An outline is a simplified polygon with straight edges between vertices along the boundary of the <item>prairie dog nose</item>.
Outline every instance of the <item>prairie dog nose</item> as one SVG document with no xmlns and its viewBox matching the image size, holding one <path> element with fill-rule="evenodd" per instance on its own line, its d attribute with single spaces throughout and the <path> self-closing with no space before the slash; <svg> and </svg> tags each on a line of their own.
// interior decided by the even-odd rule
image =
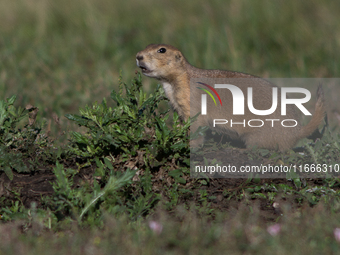
<svg viewBox="0 0 340 255">
<path fill-rule="evenodd" d="M 143 55 L 141 55 L 137 54 L 136 59 L 140 61 L 141 60 L 143 60 Z"/>
</svg>

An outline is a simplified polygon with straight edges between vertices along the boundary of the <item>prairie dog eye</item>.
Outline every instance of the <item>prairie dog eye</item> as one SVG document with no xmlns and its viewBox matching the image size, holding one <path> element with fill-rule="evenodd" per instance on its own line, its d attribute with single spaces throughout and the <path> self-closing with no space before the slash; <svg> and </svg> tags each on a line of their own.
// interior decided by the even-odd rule
<svg viewBox="0 0 340 255">
<path fill-rule="evenodd" d="M 165 53 L 166 51 L 166 49 L 165 48 L 161 48 L 156 52 L 161 53 Z"/>
</svg>

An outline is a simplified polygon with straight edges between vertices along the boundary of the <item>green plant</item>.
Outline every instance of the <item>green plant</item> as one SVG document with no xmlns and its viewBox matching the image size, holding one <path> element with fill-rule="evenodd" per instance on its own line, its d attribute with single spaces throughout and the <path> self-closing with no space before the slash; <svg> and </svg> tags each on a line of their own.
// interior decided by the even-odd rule
<svg viewBox="0 0 340 255">
<path fill-rule="evenodd" d="M 186 184 L 185 177 L 190 171 L 186 167 L 189 163 L 188 129 L 191 121 L 181 123 L 177 114 L 174 113 L 172 126 L 168 122 L 168 110 L 164 112 L 158 112 L 158 104 L 166 99 L 158 86 L 154 94 L 148 95 L 142 90 L 141 76 L 139 75 L 128 85 L 120 81 L 120 88 L 119 92 L 112 91 L 111 96 L 116 106 L 110 108 L 104 98 L 101 104 L 95 103 L 80 110 L 81 115 L 67 114 L 66 117 L 86 129 L 85 133 L 71 132 L 71 140 L 69 144 L 69 153 L 87 160 L 86 164 L 79 165 L 78 171 L 66 168 L 57 161 L 54 171 L 57 180 L 53 185 L 55 192 L 51 209 L 61 218 L 69 217 L 92 224 L 101 225 L 100 215 L 104 211 L 114 214 L 127 213 L 131 219 L 136 220 L 150 212 L 155 205 L 160 199 L 158 194 L 154 194 L 151 180 L 152 172 L 160 168 L 169 169 L 174 169 L 167 174 L 176 182 Z M 95 161 L 96 169 L 93 175 L 95 180 L 75 189 L 74 176 L 84 167 L 91 166 Z M 131 185 L 131 181 L 138 168 L 138 182 Z"/>
<path fill-rule="evenodd" d="M 87 213 L 87 222 L 92 222 L 97 225 L 101 225 L 101 219 L 97 217 L 102 214 L 100 209 L 108 210 L 107 205 L 114 207 L 119 199 L 117 199 L 120 195 L 116 191 L 120 190 L 125 186 L 131 184 L 131 180 L 135 173 L 137 172 L 129 169 L 122 173 L 115 173 L 112 171 L 108 174 L 106 171 L 107 180 L 103 181 L 105 185 L 102 189 L 101 185 L 95 180 L 92 185 L 85 184 L 78 188 L 74 188 L 74 177 L 77 173 L 77 171 L 72 169 L 64 169 L 63 165 L 57 162 L 54 171 L 57 180 L 53 184 L 53 188 L 55 192 L 52 198 L 46 202 L 50 208 L 59 218 L 59 220 L 69 216 L 73 219 L 81 222 Z M 109 203 L 105 202 L 109 196 L 115 197 L 115 203 Z M 97 168 L 97 173 L 103 171 L 102 166 Z M 105 166 L 110 163 L 106 163 Z"/>
<path fill-rule="evenodd" d="M 10 148 L 13 148 L 17 150 L 21 147 L 24 140 L 27 139 L 27 132 L 23 131 L 18 128 L 20 121 L 28 115 L 28 111 L 20 107 L 17 110 L 13 105 L 16 99 L 16 96 L 12 96 L 6 100 L 0 100 L 0 166 L 5 172 L 9 179 L 12 180 L 13 176 L 12 168 L 19 172 L 27 172 L 28 170 L 26 166 L 22 160 L 22 154 L 19 152 L 16 153 L 10 152 Z"/>
<path fill-rule="evenodd" d="M 42 126 L 44 125 L 35 124 L 38 110 L 36 107 L 28 106 L 25 109 L 21 107 L 15 108 L 14 103 L 16 100 L 16 96 L 12 96 L 6 100 L 0 100 L 0 166 L 5 172 L 9 179 L 13 180 L 13 174 L 12 169 L 15 169 L 18 173 L 30 171 L 36 167 L 31 166 L 39 159 L 44 158 L 44 160 L 61 156 L 61 150 L 56 151 L 47 135 L 42 133 Z M 24 158 L 28 158 L 26 165 L 23 160 Z M 23 121 L 24 119 L 28 120 L 28 123 Z"/>
<path fill-rule="evenodd" d="M 142 89 L 141 77 L 140 74 L 128 85 L 120 81 L 120 88 L 119 92 L 112 91 L 111 97 L 117 105 L 114 108 L 108 107 L 105 98 L 101 104 L 96 103 L 91 107 L 88 106 L 80 110 L 81 115 L 67 114 L 67 118 L 88 129 L 87 134 L 82 134 L 78 132 L 72 132 L 72 142 L 70 148 L 72 152 L 80 156 L 91 158 L 97 156 L 115 155 L 120 154 L 124 161 L 132 157 L 139 155 L 148 155 L 144 157 L 146 167 L 157 167 L 173 159 L 177 160 L 181 157 L 188 157 L 189 151 L 187 134 L 190 122 L 188 121 L 181 124 L 176 113 L 173 116 L 173 123 L 171 128 L 167 125 L 168 114 L 168 110 L 164 112 L 158 112 L 158 106 L 161 101 L 166 100 L 159 86 L 157 88 L 154 93 L 148 96 Z M 125 90 L 125 96 L 123 93 L 123 86 Z"/>
</svg>

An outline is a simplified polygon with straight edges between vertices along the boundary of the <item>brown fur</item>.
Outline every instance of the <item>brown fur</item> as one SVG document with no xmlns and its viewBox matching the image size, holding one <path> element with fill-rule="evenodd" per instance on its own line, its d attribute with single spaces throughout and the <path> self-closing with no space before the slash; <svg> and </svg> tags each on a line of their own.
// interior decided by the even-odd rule
<svg viewBox="0 0 340 255">
<path fill-rule="evenodd" d="M 237 85 L 247 96 L 247 84 L 244 79 L 235 79 L 242 78 L 254 79 L 250 87 L 256 86 L 253 91 L 253 104 L 256 109 L 261 110 L 265 110 L 270 108 L 272 103 L 272 89 L 273 85 L 263 79 L 244 73 L 220 70 L 206 70 L 197 68 L 189 64 L 181 52 L 173 46 L 161 44 L 151 44 L 142 51 L 138 52 L 136 56 L 137 64 L 142 70 L 143 74 L 149 77 L 159 80 L 163 85 L 166 94 L 169 99 L 172 106 L 183 119 L 187 119 L 191 116 L 196 115 L 201 109 L 201 104 L 200 99 L 203 92 L 195 87 L 199 85 L 194 81 L 200 81 L 205 78 L 209 78 L 210 85 L 216 84 L 211 82 L 211 78 L 215 79 L 218 84 L 218 78 L 224 78 L 224 81 L 230 80 L 232 84 Z M 232 138 L 243 140 L 248 148 L 255 146 L 283 151 L 287 150 L 293 147 L 299 139 L 309 136 L 314 132 L 322 121 L 325 113 L 323 95 L 321 86 L 318 91 L 318 98 L 313 116 L 311 120 L 307 125 L 302 127 L 300 123 L 295 127 L 283 127 L 279 122 L 275 122 L 274 127 L 271 126 L 271 122 L 266 122 L 264 126 L 260 128 L 252 128 L 248 126 L 238 125 L 231 127 L 229 124 L 216 126 L 220 132 L 227 134 Z M 298 120 L 298 116 L 293 105 L 287 105 L 287 116 L 281 116 L 280 101 L 280 92 L 277 110 L 270 115 L 264 116 L 258 116 L 251 113 L 245 105 L 245 115 L 232 115 L 232 96 L 228 89 L 220 89 L 219 93 L 223 102 L 223 106 L 215 106 L 212 100 L 207 100 L 207 115 L 199 115 L 197 121 L 192 124 L 191 130 L 195 131 L 200 126 L 212 126 L 213 119 L 219 119 L 223 118 L 235 122 L 240 122 L 251 119 L 281 119 L 293 119 Z M 203 142 L 203 138 L 191 141 L 193 146 L 198 146 Z M 166 48 L 166 52 L 162 53 L 157 51 L 162 48 Z"/>
</svg>

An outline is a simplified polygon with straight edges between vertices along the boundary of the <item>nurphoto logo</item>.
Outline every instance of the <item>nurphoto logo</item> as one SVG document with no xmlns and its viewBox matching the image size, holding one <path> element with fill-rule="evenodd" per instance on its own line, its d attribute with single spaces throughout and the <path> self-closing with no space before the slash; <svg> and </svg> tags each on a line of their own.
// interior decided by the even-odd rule
<svg viewBox="0 0 340 255">
<path fill-rule="evenodd" d="M 276 111 L 278 104 L 278 90 L 281 89 L 281 115 L 285 116 L 287 111 L 286 110 L 288 104 L 294 105 L 305 115 L 313 115 L 302 105 L 311 99 L 311 95 L 310 91 L 304 88 L 292 87 L 286 87 L 282 88 L 274 87 L 272 89 L 272 104 L 270 108 L 265 110 L 260 110 L 255 108 L 253 102 L 253 87 L 247 87 L 247 104 L 249 111 L 255 115 L 262 116 L 270 115 Z M 222 101 L 219 95 L 215 89 L 227 89 L 231 92 L 233 101 L 233 115 L 245 115 L 245 96 L 241 89 L 235 85 L 229 84 L 216 84 L 213 86 L 200 82 L 196 82 L 205 86 L 211 90 L 212 90 L 219 100 L 222 107 Z M 207 115 L 207 94 L 211 97 L 217 107 L 215 97 L 206 89 L 198 87 L 196 87 L 208 93 L 201 95 L 201 115 Z M 251 119 L 247 121 L 248 127 L 261 127 L 265 124 L 264 120 L 258 119 Z M 284 127 L 295 127 L 299 123 L 294 119 L 283 119 L 280 124 Z M 225 119 L 213 119 L 213 126 L 227 124 L 229 121 Z M 302 98 L 287 98 L 287 93 L 299 93 L 305 96 Z M 246 120 L 242 122 L 233 122 L 230 120 L 231 125 L 241 124 L 245 126 Z M 278 119 L 265 119 L 265 121 L 271 122 L 273 127 L 275 121 L 281 121 Z M 289 125 L 285 124 L 288 122 L 292 122 L 295 124 Z"/>
<path fill-rule="evenodd" d="M 311 95 L 310 91 L 304 88 L 288 87 L 281 88 L 281 115 L 286 115 L 286 108 L 287 104 L 292 104 L 297 106 L 301 110 L 303 114 L 308 115 L 312 115 L 302 104 L 306 103 L 311 99 Z M 233 101 L 233 115 L 244 115 L 244 104 L 245 98 L 243 93 L 241 89 L 234 85 L 230 84 L 215 84 L 214 88 L 228 89 L 232 93 Z M 253 88 L 248 86 L 247 90 L 248 94 L 247 99 L 247 104 L 250 110 L 253 114 L 262 116 L 271 114 L 277 109 L 278 101 L 278 89 L 280 88 L 274 87 L 272 89 L 272 108 L 265 110 L 258 110 L 254 108 L 253 103 Z M 202 107 L 202 115 L 207 115 L 207 95 L 203 93 L 201 97 Z M 300 93 L 306 96 L 303 98 L 297 98 L 295 99 L 287 98 L 287 93 Z M 222 102 L 220 97 L 216 90 L 211 86 L 207 84 L 200 82 L 196 82 L 211 89 L 219 99 L 221 105 L 222 107 Z M 216 106 L 216 101 L 210 92 L 202 88 L 196 87 L 208 93 L 215 103 Z"/>
</svg>

